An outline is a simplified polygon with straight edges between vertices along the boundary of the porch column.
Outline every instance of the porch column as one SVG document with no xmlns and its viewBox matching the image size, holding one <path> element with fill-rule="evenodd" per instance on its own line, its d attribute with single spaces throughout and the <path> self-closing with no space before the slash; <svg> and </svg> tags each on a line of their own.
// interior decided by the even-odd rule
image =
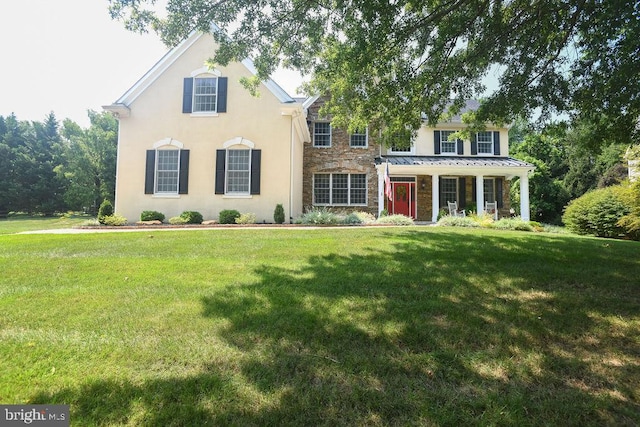
<svg viewBox="0 0 640 427">
<path fill-rule="evenodd" d="M 439 175 L 435 174 L 432 177 L 432 222 L 436 223 L 438 219 L 439 207 Z"/>
<path fill-rule="evenodd" d="M 384 172 L 382 171 L 382 167 L 378 167 L 377 170 L 378 182 L 378 218 L 384 208 L 384 185 L 385 187 L 384 178 Z"/>
<path fill-rule="evenodd" d="M 519 177 L 520 187 L 520 205 L 521 219 L 524 221 L 529 221 L 530 219 L 529 191 L 529 182 L 528 173 L 525 173 Z"/>
<path fill-rule="evenodd" d="M 480 217 L 484 212 L 484 175 L 476 175 L 476 197 L 477 209 L 477 213 Z"/>
</svg>

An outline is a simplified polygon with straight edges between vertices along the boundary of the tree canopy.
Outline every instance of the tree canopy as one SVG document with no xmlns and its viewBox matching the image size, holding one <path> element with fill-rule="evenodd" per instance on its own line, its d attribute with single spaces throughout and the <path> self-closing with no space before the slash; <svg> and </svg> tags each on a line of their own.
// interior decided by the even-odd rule
<svg viewBox="0 0 640 427">
<path fill-rule="evenodd" d="M 606 117 L 599 130 L 620 141 L 630 141 L 639 134 L 640 97 L 640 3 L 624 0 L 360 0 L 167 0 L 166 11 L 159 15 L 153 7 L 155 0 L 110 0 L 110 13 L 133 31 L 155 30 L 168 46 L 175 45 L 194 30 L 212 32 L 212 22 L 224 31 L 213 33 L 222 47 L 212 55 L 213 63 L 223 64 L 251 56 L 262 79 L 281 66 L 297 69 L 310 76 L 309 92 L 331 94 L 324 111 L 331 114 L 335 123 L 353 129 L 366 124 L 381 124 L 388 136 L 419 127 L 424 117 L 432 124 L 462 108 L 466 99 L 483 98 L 482 107 L 469 119 L 474 123 L 509 122 L 519 115 L 567 113 L 571 116 Z M 488 94 L 484 82 L 487 75 L 497 75 L 498 89 Z"/>
</svg>

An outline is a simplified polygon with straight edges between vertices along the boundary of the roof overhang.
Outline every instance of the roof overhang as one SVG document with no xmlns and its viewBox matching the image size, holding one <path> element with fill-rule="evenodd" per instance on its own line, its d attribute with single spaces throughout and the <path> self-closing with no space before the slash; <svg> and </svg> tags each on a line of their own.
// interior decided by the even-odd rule
<svg viewBox="0 0 640 427">
<path fill-rule="evenodd" d="M 467 157 L 445 156 L 383 156 L 375 159 L 375 163 L 379 169 L 385 167 L 388 161 L 390 174 L 423 175 L 436 175 L 475 176 L 490 176 L 494 175 L 503 176 L 509 179 L 527 174 L 535 169 L 535 165 L 509 157 Z"/>
<path fill-rule="evenodd" d="M 102 106 L 102 108 L 106 111 L 108 111 L 114 114 L 116 118 L 122 118 L 129 117 L 131 113 L 131 111 L 129 107 L 123 104 L 119 103 L 114 103 L 114 104 Z"/>
</svg>

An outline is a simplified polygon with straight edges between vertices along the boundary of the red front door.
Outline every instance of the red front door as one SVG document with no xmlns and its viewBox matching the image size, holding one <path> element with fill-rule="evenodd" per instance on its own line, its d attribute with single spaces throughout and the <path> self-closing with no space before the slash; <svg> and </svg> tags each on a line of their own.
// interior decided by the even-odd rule
<svg viewBox="0 0 640 427">
<path fill-rule="evenodd" d="M 416 218 L 415 197 L 415 183 L 411 182 L 392 182 L 393 194 L 393 201 L 389 201 L 390 208 L 388 209 L 390 214 L 400 214 L 414 218 Z"/>
</svg>

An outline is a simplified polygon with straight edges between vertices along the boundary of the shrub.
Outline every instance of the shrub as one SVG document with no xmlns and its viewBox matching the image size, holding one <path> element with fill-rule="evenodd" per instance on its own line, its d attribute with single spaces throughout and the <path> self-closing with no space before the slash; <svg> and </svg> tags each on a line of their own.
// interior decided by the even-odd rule
<svg viewBox="0 0 640 427">
<path fill-rule="evenodd" d="M 184 219 L 186 224 L 201 224 L 203 220 L 203 215 L 196 211 L 185 211 L 181 213 L 180 217 Z"/>
<path fill-rule="evenodd" d="M 400 225 L 404 226 L 409 225 L 414 225 L 413 219 L 403 215 L 396 214 L 387 216 L 382 216 L 375 222 L 378 224 L 385 224 Z"/>
<path fill-rule="evenodd" d="M 152 221 L 157 220 L 163 222 L 165 218 L 165 215 L 159 212 L 155 211 L 148 211 L 148 210 L 142 212 L 140 218 L 141 221 Z"/>
<path fill-rule="evenodd" d="M 630 213 L 624 216 L 618 221 L 617 225 L 623 228 L 628 237 L 634 240 L 640 240 L 640 179 L 632 184 L 629 189 L 629 198 L 628 198 L 631 209 Z"/>
<path fill-rule="evenodd" d="M 381 217 L 388 216 L 389 214 L 387 209 L 384 209 L 380 212 L 379 216 Z"/>
<path fill-rule="evenodd" d="M 242 213 L 239 217 L 234 220 L 238 224 L 255 224 L 256 222 L 256 215 L 253 213 Z"/>
<path fill-rule="evenodd" d="M 439 219 L 437 224 L 441 226 L 469 227 L 481 227 L 480 223 L 472 217 L 457 217 L 446 215 Z"/>
<path fill-rule="evenodd" d="M 240 217 L 240 213 L 236 210 L 222 210 L 219 215 L 219 223 L 222 224 L 235 224 L 236 218 Z"/>
<path fill-rule="evenodd" d="M 497 229 L 508 230 L 531 231 L 535 231 L 536 228 L 542 228 L 539 224 L 534 222 L 524 221 L 519 218 L 504 218 L 497 221 L 492 226 Z"/>
<path fill-rule="evenodd" d="M 285 220 L 285 214 L 284 209 L 282 204 L 277 204 L 275 209 L 274 212 L 274 222 L 277 224 L 283 224 Z"/>
<path fill-rule="evenodd" d="M 127 219 L 124 217 L 118 214 L 114 214 L 112 215 L 104 216 L 101 223 L 105 225 L 112 226 L 122 226 L 127 224 Z"/>
<path fill-rule="evenodd" d="M 346 216 L 345 217 L 342 222 L 347 225 L 358 225 L 364 223 L 356 213 L 351 213 Z"/>
<path fill-rule="evenodd" d="M 177 217 L 172 217 L 169 219 L 169 223 L 173 225 L 180 225 L 187 224 L 187 219 L 184 218 L 180 216 L 175 216 Z"/>
<path fill-rule="evenodd" d="M 296 223 L 302 224 L 325 225 L 334 225 L 338 224 L 342 222 L 342 218 L 338 215 L 325 208 L 315 208 L 315 207 L 303 214 L 300 218 L 296 220 Z"/>
<path fill-rule="evenodd" d="M 105 217 L 113 215 L 114 212 L 112 203 L 108 200 L 104 199 L 99 208 L 98 213 L 98 219 L 99 223 L 104 224 L 105 224 L 104 219 Z"/>
<path fill-rule="evenodd" d="M 352 213 L 359 218 L 361 223 L 366 224 L 370 224 L 375 223 L 376 219 L 374 215 L 368 212 L 358 211 Z"/>
<path fill-rule="evenodd" d="M 569 230 L 579 234 L 592 235 L 599 237 L 618 237 L 625 233 L 625 228 L 618 224 L 621 218 L 629 214 L 631 210 L 628 187 L 620 185 L 591 191 L 572 201 L 568 205 L 563 216 L 563 221 Z"/>
</svg>

